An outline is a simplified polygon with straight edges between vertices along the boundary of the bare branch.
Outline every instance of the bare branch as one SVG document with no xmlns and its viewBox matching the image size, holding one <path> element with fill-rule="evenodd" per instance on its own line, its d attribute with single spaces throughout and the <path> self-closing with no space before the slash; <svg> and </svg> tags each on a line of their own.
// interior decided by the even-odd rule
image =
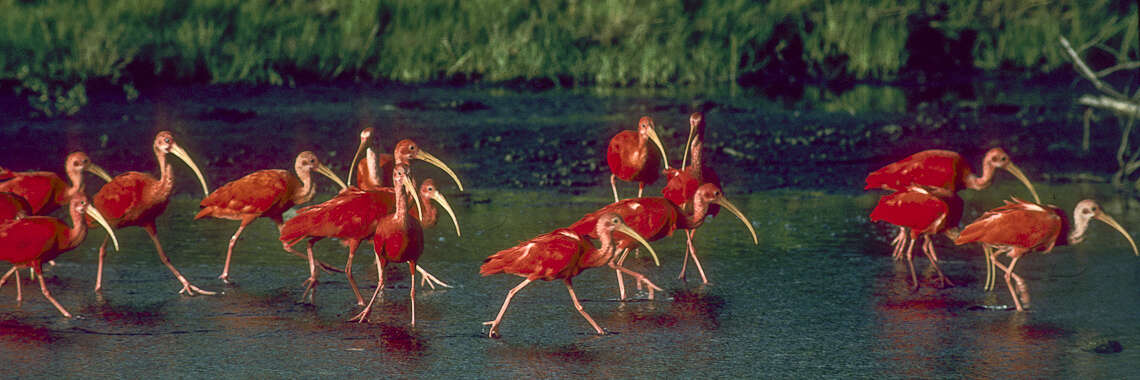
<svg viewBox="0 0 1140 380">
<path fill-rule="evenodd" d="M 1124 62 L 1097 72 L 1094 74 L 1098 77 L 1103 77 L 1108 75 L 1114 72 L 1122 70 L 1128 70 L 1140 68 L 1140 62 L 1136 61 L 1131 61 L 1129 62 Z"/>
<path fill-rule="evenodd" d="M 1063 37 L 1060 37 L 1060 41 L 1064 49 L 1074 62 L 1075 65 L 1080 73 L 1094 84 L 1095 88 L 1108 95 L 1118 99 L 1126 99 L 1128 98 L 1111 87 L 1102 82 L 1084 62 L 1074 50 L 1067 39 Z"/>
<path fill-rule="evenodd" d="M 1076 102 L 1082 105 L 1104 109 L 1126 116 L 1140 116 L 1140 105 L 1126 101 L 1112 98 L 1102 95 L 1098 96 L 1088 95 L 1083 95 Z"/>
</svg>

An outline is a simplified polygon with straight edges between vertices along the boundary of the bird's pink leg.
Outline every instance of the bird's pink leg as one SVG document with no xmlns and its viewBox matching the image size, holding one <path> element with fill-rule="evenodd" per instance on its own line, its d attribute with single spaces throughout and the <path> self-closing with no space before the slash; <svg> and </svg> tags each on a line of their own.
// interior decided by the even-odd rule
<svg viewBox="0 0 1140 380">
<path fill-rule="evenodd" d="M 437 284 L 440 286 L 447 288 L 453 288 L 450 285 L 440 280 L 436 277 L 428 272 L 423 268 L 417 264 L 415 268 L 421 275 L 421 287 L 425 283 L 431 287 L 434 290 Z"/>
<path fill-rule="evenodd" d="M 683 262 L 680 274 L 679 273 L 678 279 L 684 281 L 686 276 L 687 263 L 690 255 L 687 250 L 683 257 Z M 692 240 L 690 235 L 692 230 L 685 230 L 687 238 L 687 242 Z"/>
<path fill-rule="evenodd" d="M 643 194 L 643 190 L 645 185 L 644 183 L 639 183 L 638 196 L 636 197 L 641 198 Z"/>
<path fill-rule="evenodd" d="M 50 291 L 46 287 L 42 273 L 38 277 L 41 288 L 42 293 L 65 317 L 70 318 L 73 316 L 66 310 L 51 296 Z"/>
<path fill-rule="evenodd" d="M 488 333 L 488 337 L 493 338 L 499 337 L 498 328 L 511 300 L 519 290 L 528 285 L 533 280 L 525 279 L 518 285 L 509 291 L 497 317 L 492 321 L 483 322 L 483 325 L 491 325 L 490 329 Z"/>
<path fill-rule="evenodd" d="M 701 276 L 703 284 L 708 284 L 707 278 L 700 263 L 693 244 L 693 236 L 695 235 L 695 231 L 691 230 L 688 230 L 687 245 L 688 252 L 691 256 L 698 271 Z"/>
<path fill-rule="evenodd" d="M 307 250 L 310 275 L 308 279 L 302 284 L 306 286 L 299 302 L 304 303 L 306 298 L 308 298 L 310 304 L 315 304 L 315 292 L 316 288 L 319 283 L 318 274 L 316 267 L 315 260 L 313 256 L 312 248 L 315 243 L 311 238 L 307 243 Z"/>
<path fill-rule="evenodd" d="M 93 290 L 97 293 L 101 292 L 101 283 L 105 256 L 106 254 L 106 249 L 109 238 L 109 236 L 104 238 L 104 240 L 100 246 L 98 259 L 97 270 L 97 275 L 96 282 Z"/>
<path fill-rule="evenodd" d="M 916 276 L 915 271 L 913 264 L 912 254 L 913 246 L 917 238 L 910 240 L 905 256 L 908 263 L 913 285 L 912 290 L 917 290 L 919 286 Z"/>
<path fill-rule="evenodd" d="M 155 226 L 151 224 L 143 227 L 151 238 L 155 246 L 160 259 L 176 277 L 183 286 L 179 293 L 193 296 L 198 294 L 209 295 L 215 295 L 215 292 L 207 291 L 201 289 L 190 283 L 173 265 L 165 253 L 157 236 Z"/>
<path fill-rule="evenodd" d="M 610 188 L 614 190 L 614 203 L 618 203 L 617 188 L 617 175 L 615 174 L 610 174 Z"/>
<path fill-rule="evenodd" d="M 14 265 L 0 280 L 0 288 L 4 285 L 9 277 L 14 274 L 16 277 L 15 282 L 17 291 L 17 295 L 16 300 L 18 306 L 22 301 L 22 289 L 20 281 L 18 269 L 20 267 Z"/>
<path fill-rule="evenodd" d="M 347 241 L 349 250 L 347 260 L 345 266 L 345 274 L 357 300 L 358 306 L 364 306 L 364 302 L 352 275 L 352 264 L 355 253 L 361 242 L 355 239 L 353 240 Z"/>
<path fill-rule="evenodd" d="M 1011 277 L 1015 278 L 1018 283 L 1019 287 L 1026 291 L 1024 283 L 1020 277 L 1013 273 L 1013 268 L 1020 257 L 1014 257 L 1011 261 L 1009 266 L 1007 267 L 996 260 L 997 256 L 995 252 L 993 263 L 998 267 L 1006 272 L 1005 279 L 1008 288 L 1014 301 L 1015 305 L 1017 311 L 1023 311 L 1022 303 L 1011 281 Z M 1026 297 L 1026 303 L 1028 303 L 1028 297 Z"/>
<path fill-rule="evenodd" d="M 228 278 L 228 272 L 230 267 L 233 249 L 239 237 L 246 227 L 254 219 L 247 217 L 242 219 L 239 227 L 231 238 L 228 245 L 226 258 L 223 270 L 219 277 L 224 282 L 228 284 L 230 282 Z"/>
<path fill-rule="evenodd" d="M 626 298 L 626 292 L 624 282 L 623 273 L 615 267 L 615 271 L 619 288 L 619 301 L 624 301 Z M 616 260 L 611 260 L 610 264 L 612 268 L 614 265 L 614 261 L 617 261 L 619 266 L 621 262 L 623 262 L 625 258 L 628 253 L 628 249 L 622 248 L 618 254 Z"/>
<path fill-rule="evenodd" d="M 416 271 L 417 266 L 414 260 L 409 261 L 410 280 L 410 291 L 411 313 L 411 326 L 415 327 L 415 285 L 414 281 L 417 270 Z"/>
<path fill-rule="evenodd" d="M 653 284 L 648 278 L 641 274 L 616 264 L 612 261 L 608 264 L 619 273 L 619 279 L 620 277 L 620 273 L 624 272 L 634 277 L 639 284 L 643 283 L 647 286 L 649 293 L 649 299 L 654 299 L 654 291 L 661 291 L 662 289 Z M 624 295 L 622 299 L 624 301 Z"/>
<path fill-rule="evenodd" d="M 931 264 L 937 272 L 939 276 L 940 287 L 955 286 L 944 274 L 941 270 L 938 264 L 938 259 L 934 248 L 932 242 L 931 236 L 928 235 L 924 243 L 923 248 Z"/>
<path fill-rule="evenodd" d="M 384 286 L 384 279 L 383 268 L 386 263 L 379 258 L 379 254 L 378 252 L 375 260 L 378 274 L 378 284 L 369 302 L 364 309 L 349 321 L 356 321 L 360 323 L 367 322 L 371 309 L 377 298 L 381 293 Z"/>
<path fill-rule="evenodd" d="M 572 287 L 571 279 L 567 278 L 564 281 L 574 305 L 576 309 L 591 325 L 596 330 L 599 335 L 605 335 L 605 331 L 601 329 L 599 325 L 584 311 L 584 309 L 579 302 Z"/>
</svg>

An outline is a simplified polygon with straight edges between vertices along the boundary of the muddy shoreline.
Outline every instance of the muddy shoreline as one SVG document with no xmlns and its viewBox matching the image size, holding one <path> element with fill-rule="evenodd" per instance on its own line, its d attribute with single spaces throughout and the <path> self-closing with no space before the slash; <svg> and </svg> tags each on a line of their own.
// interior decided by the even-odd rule
<svg viewBox="0 0 1140 380">
<path fill-rule="evenodd" d="M 1001 96 L 994 99 L 964 99 L 948 96 L 932 101 L 910 101 L 903 112 L 878 111 L 830 112 L 754 96 L 632 92 L 603 94 L 586 90 L 525 91 L 497 88 L 385 85 L 306 85 L 295 88 L 269 87 L 184 85 L 152 89 L 132 103 L 112 94 L 93 94 L 90 104 L 74 117 L 51 119 L 29 116 L 11 95 L 0 102 L 8 114 L 0 124 L 0 165 L 15 170 L 55 170 L 67 152 L 81 149 L 113 174 L 129 170 L 155 171 L 153 155 L 147 148 L 156 130 L 170 129 L 206 173 L 211 189 L 257 169 L 290 167 L 297 152 L 310 149 L 338 173 L 344 176 L 360 129 L 370 125 L 380 130 L 380 145 L 389 150 L 400 138 L 411 138 L 456 169 L 467 187 L 550 189 L 573 194 L 608 185 L 609 172 L 604 160 L 607 139 L 622 129 L 632 129 L 641 114 L 654 117 L 672 164 L 680 164 L 689 112 L 704 110 L 709 127 L 704 157 L 724 177 L 728 193 L 780 188 L 820 190 L 832 192 L 861 191 L 863 177 L 868 171 L 919 150 L 937 148 L 957 150 L 974 164 L 989 147 L 1002 146 L 1035 181 L 1078 177 L 1107 179 L 1116 167 L 1114 154 L 1119 136 L 1115 121 L 1107 117 L 1094 124 L 1090 152 L 1080 151 L 1081 113 L 1068 99 L 1077 97 L 1083 90 L 1058 84 L 1014 85 L 1009 91 L 1043 95 L 1023 103 L 1009 101 L 1023 96 Z M 175 169 L 181 180 L 191 180 L 189 170 Z"/>
</svg>

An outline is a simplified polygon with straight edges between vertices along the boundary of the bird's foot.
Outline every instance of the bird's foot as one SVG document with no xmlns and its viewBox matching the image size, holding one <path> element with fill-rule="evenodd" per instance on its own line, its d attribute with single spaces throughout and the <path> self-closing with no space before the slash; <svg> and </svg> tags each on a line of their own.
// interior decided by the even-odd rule
<svg viewBox="0 0 1140 380">
<path fill-rule="evenodd" d="M 228 277 L 228 274 L 224 273 L 217 277 L 224 282 L 226 284 L 232 284 Z"/>
<path fill-rule="evenodd" d="M 497 321 L 486 321 L 481 325 L 486 326 L 490 325 L 491 326 L 487 334 L 488 338 L 497 339 L 501 337 L 498 331 L 498 326 L 495 322 Z"/>
<path fill-rule="evenodd" d="M 369 322 L 368 317 L 370 313 L 370 308 L 366 308 L 350 319 L 349 318 L 349 322 L 355 322 L 362 323 Z"/>
<path fill-rule="evenodd" d="M 956 285 L 948 278 L 944 276 L 941 276 L 939 280 L 939 288 L 955 287 Z"/>
<path fill-rule="evenodd" d="M 436 277 L 425 271 L 420 271 L 421 275 L 421 285 L 422 287 L 425 283 L 429 286 L 434 290 L 437 285 L 446 288 L 453 288 L 452 286 L 440 280 Z"/>
<path fill-rule="evenodd" d="M 344 273 L 344 270 L 340 268 L 334 267 L 319 260 L 315 260 L 316 262 L 321 268 L 325 273 Z"/>
<path fill-rule="evenodd" d="M 199 288 L 188 282 L 184 282 L 183 287 L 178 294 L 184 294 L 188 296 L 203 295 L 216 295 L 216 292 L 208 291 Z"/>
<path fill-rule="evenodd" d="M 305 286 L 305 289 L 300 300 L 299 299 L 298 303 L 306 303 L 306 299 L 308 299 L 307 303 L 311 304 L 315 304 L 315 292 L 316 288 L 319 283 L 319 280 L 313 277 L 309 277 L 311 278 L 306 279 L 302 285 Z"/>
</svg>

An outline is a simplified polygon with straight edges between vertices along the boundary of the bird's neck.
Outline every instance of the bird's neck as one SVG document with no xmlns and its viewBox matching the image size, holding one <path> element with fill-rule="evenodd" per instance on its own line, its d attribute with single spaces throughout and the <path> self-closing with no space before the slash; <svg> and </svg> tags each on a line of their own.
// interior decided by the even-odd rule
<svg viewBox="0 0 1140 380">
<path fill-rule="evenodd" d="M 601 266 L 608 262 L 613 258 L 616 247 L 614 240 L 612 231 L 607 231 L 602 228 L 598 228 L 596 232 L 599 240 L 600 246 L 595 252 L 590 263 L 589 267 Z"/>
<path fill-rule="evenodd" d="M 308 202 L 315 195 L 315 187 L 312 178 L 311 172 L 300 167 L 296 167 L 295 171 L 301 185 L 294 193 L 294 203 L 299 204 Z"/>
<path fill-rule="evenodd" d="M 73 209 L 70 214 L 71 218 L 72 226 L 69 231 L 68 242 L 68 247 L 73 248 L 82 243 L 86 236 L 87 232 L 87 227 L 84 216 L 83 214 L 77 212 Z"/>
<path fill-rule="evenodd" d="M 678 228 L 691 230 L 698 228 L 703 225 L 704 220 L 708 213 L 709 206 L 708 202 L 698 197 L 694 197 L 692 203 L 692 211 L 686 215 L 684 211 L 679 209 L 683 216 L 688 216 L 685 218 L 678 218 L 678 222 L 682 222 Z"/>
<path fill-rule="evenodd" d="M 81 170 L 77 171 L 68 169 L 67 174 L 70 183 L 70 187 L 66 191 L 67 198 L 69 199 L 73 196 L 83 191 L 82 172 Z"/>
<path fill-rule="evenodd" d="M 393 186 L 395 202 L 395 209 L 392 217 L 396 220 L 400 220 L 407 215 L 407 196 L 404 189 L 399 182 L 394 180 L 393 182 Z"/>
<path fill-rule="evenodd" d="M 971 173 L 966 175 L 965 182 L 966 187 L 976 190 L 981 190 L 987 188 L 991 184 L 995 171 L 995 166 L 983 163 L 982 174 L 980 177 Z"/>
<path fill-rule="evenodd" d="M 421 202 L 425 202 L 422 205 L 424 215 L 417 217 L 422 227 L 427 228 L 433 227 L 438 220 L 438 216 L 437 209 L 431 201 L 430 197 L 421 195 Z"/>
<path fill-rule="evenodd" d="M 173 184 L 173 176 L 172 169 L 169 163 L 166 159 L 166 155 L 156 150 L 156 155 L 159 165 L 160 173 L 156 191 L 155 192 L 164 200 L 171 192 Z"/>
<path fill-rule="evenodd" d="M 1087 217 L 1083 217 L 1078 214 L 1074 214 L 1073 220 L 1072 229 L 1067 236 L 1067 244 L 1072 245 L 1081 243 L 1085 238 L 1091 220 Z"/>
<path fill-rule="evenodd" d="M 701 167 L 701 152 L 703 144 L 702 138 L 699 134 L 693 140 L 690 145 L 690 166 L 693 170 L 695 174 L 698 174 L 698 179 L 700 179 L 699 175 Z"/>
</svg>

